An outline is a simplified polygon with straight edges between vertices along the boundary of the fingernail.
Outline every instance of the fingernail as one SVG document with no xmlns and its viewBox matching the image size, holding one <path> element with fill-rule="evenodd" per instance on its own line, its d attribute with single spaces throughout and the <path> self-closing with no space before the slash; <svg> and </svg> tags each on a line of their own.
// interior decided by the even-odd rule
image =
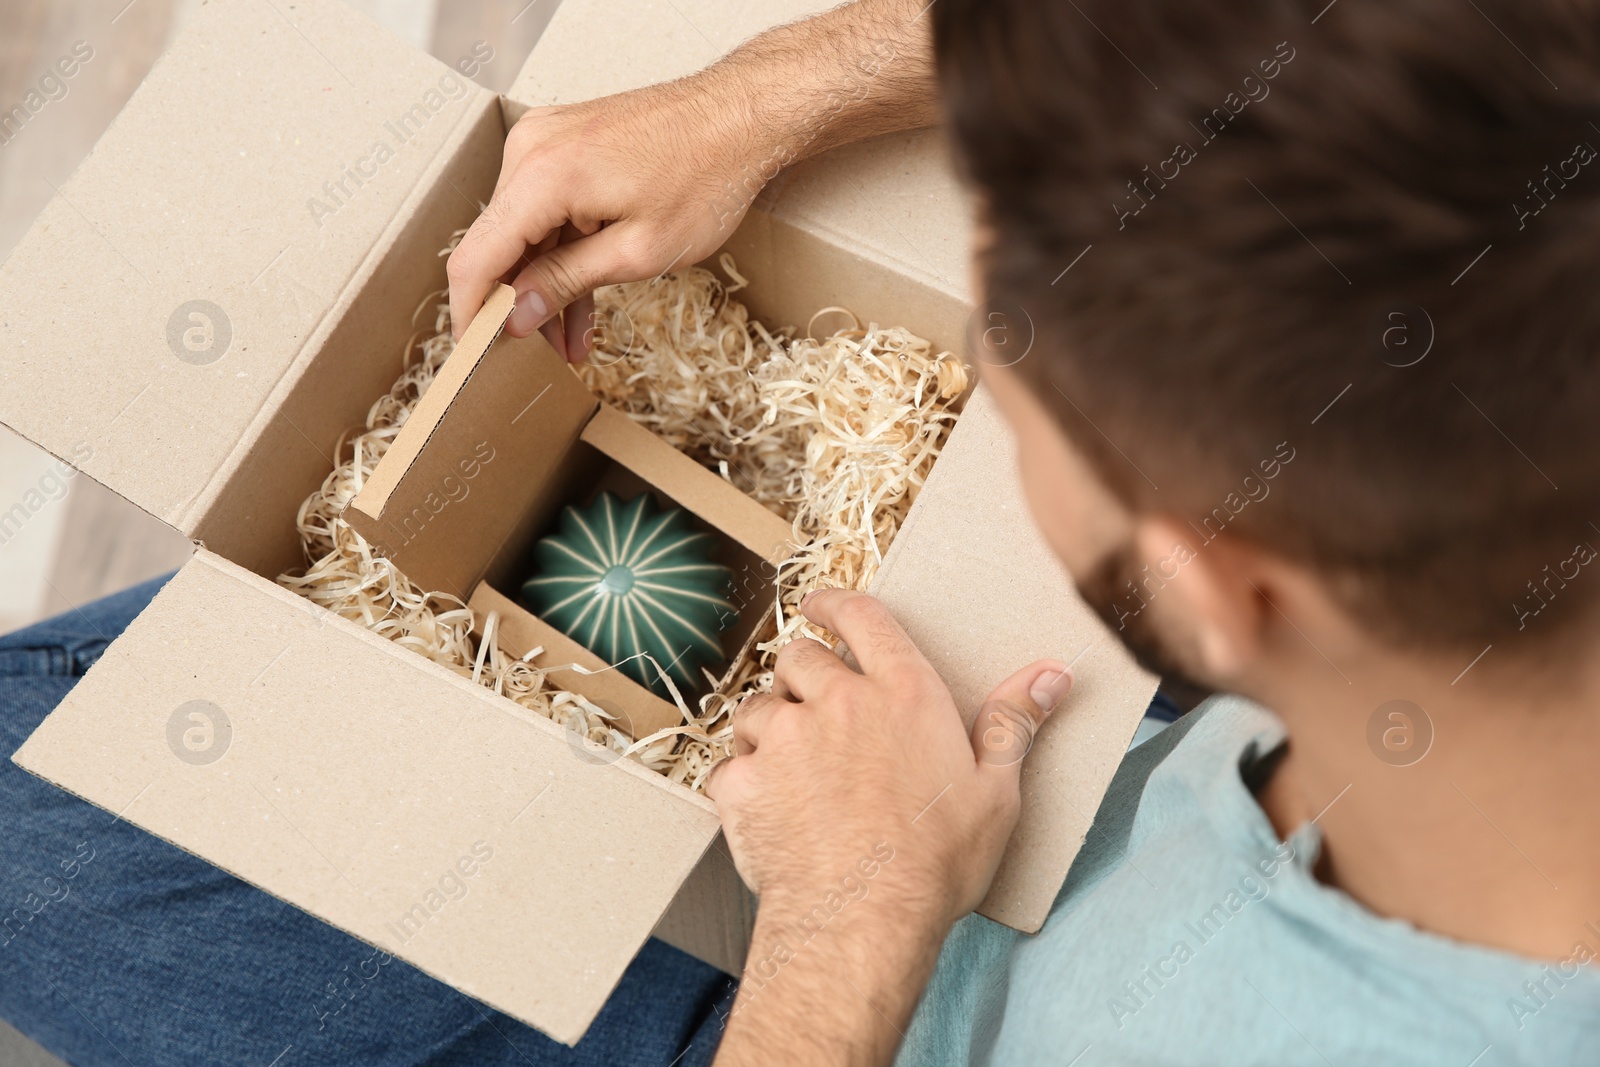
<svg viewBox="0 0 1600 1067">
<path fill-rule="evenodd" d="M 542 324 L 547 314 L 547 307 L 543 298 L 535 290 L 529 290 L 518 295 L 509 323 L 510 328 L 514 334 L 525 335 L 530 334 Z"/>
<path fill-rule="evenodd" d="M 1030 690 L 1030 696 L 1042 711 L 1049 712 L 1066 696 L 1073 686 L 1074 678 L 1070 671 L 1055 672 L 1051 671 L 1038 676 Z"/>
<path fill-rule="evenodd" d="M 804 612 L 807 605 L 817 594 L 819 590 L 814 589 L 804 595 L 800 604 L 801 611 Z"/>
</svg>

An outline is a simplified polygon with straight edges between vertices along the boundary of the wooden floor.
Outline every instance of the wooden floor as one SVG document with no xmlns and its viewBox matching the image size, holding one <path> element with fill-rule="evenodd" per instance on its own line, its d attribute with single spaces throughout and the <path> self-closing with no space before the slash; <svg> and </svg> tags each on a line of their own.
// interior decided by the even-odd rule
<svg viewBox="0 0 1600 1067">
<path fill-rule="evenodd" d="M 56 59 L 80 40 L 92 43 L 96 56 L 70 81 L 68 93 L 0 149 L 0 259 L 9 254 L 58 187 L 79 164 L 200 0 L 4 0 L 0 34 L 0 111 L 16 105 Z M 38 511 L 16 535 L 0 531 L 0 634 L 176 568 L 190 555 L 190 544 L 176 532 L 86 477 L 73 477 L 64 496 Z M 474 77 L 497 92 L 508 89 L 560 0 L 351 0 L 353 5 L 396 34 L 452 65 L 489 47 L 494 53 Z M 53 459 L 0 425 L 0 515 L 34 488 L 54 497 L 61 470 Z M 0 1020 L 0 1066 L 41 1067 L 60 1064 Z"/>
</svg>

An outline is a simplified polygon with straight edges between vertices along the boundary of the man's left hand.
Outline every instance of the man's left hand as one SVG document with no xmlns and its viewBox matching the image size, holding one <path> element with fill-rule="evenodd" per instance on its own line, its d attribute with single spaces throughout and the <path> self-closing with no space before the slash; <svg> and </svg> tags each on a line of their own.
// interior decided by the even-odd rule
<svg viewBox="0 0 1600 1067">
<path fill-rule="evenodd" d="M 1073 677 L 1059 661 L 1040 661 L 1012 676 L 992 692 L 969 731 L 942 680 L 885 607 L 864 594 L 832 589 L 815 592 L 802 605 L 806 618 L 840 636 L 858 662 L 859 672 L 819 641 L 803 638 L 786 645 L 776 660 L 774 693 L 747 699 L 734 714 L 736 756 L 715 771 L 708 786 L 740 874 L 762 899 L 744 989 L 719 1064 L 786 1055 L 815 1040 L 817 1062 L 879 1062 L 894 1046 L 894 1033 L 861 1033 L 852 1020 L 875 1030 L 873 1015 L 848 1002 L 861 998 L 898 1030 L 916 1002 L 944 935 L 955 920 L 975 908 L 986 893 L 1018 815 L 1020 766 L 1040 724 L 1071 687 Z M 830 971 L 847 975 L 852 986 L 829 982 Z M 804 1017 L 806 1034 L 794 1032 L 794 1020 Z"/>
</svg>

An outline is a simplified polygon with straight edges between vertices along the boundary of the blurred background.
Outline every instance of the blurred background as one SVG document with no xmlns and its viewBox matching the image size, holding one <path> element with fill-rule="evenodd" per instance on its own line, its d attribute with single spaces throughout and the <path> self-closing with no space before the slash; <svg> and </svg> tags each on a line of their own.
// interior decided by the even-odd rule
<svg viewBox="0 0 1600 1067">
<path fill-rule="evenodd" d="M 55 60 L 79 40 L 92 39 L 96 56 L 72 81 L 69 93 L 0 147 L 0 261 L 7 257 L 53 194 L 82 161 L 201 0 L 0 0 L 0 106 L 7 108 L 24 97 Z M 0 633 L 5 633 L 179 567 L 190 551 L 187 541 L 170 528 L 86 477 L 73 477 L 64 496 L 50 503 L 14 534 L 0 526 Z M 483 41 L 494 53 L 474 79 L 495 92 L 507 90 L 560 2 L 555 0 L 346 0 L 392 32 L 453 66 Z M 0 425 L 0 515 L 58 465 L 53 458 Z M 56 1067 L 60 1063 L 0 1020 L 0 1064 L 4 1067 Z"/>
<path fill-rule="evenodd" d="M 93 39 L 96 57 L 72 80 L 69 93 L 0 147 L 0 261 L 6 257 L 59 187 L 83 159 L 201 0 L 0 0 L 6 30 L 0 36 L 0 100 L 5 108 L 22 99 L 54 60 L 81 39 Z M 88 478 L 74 477 L 64 498 L 52 501 L 17 532 L 0 527 L 0 634 L 176 568 L 188 556 L 188 543 L 169 528 Z M 555 0 L 346 0 L 392 32 L 452 66 L 484 41 L 494 53 L 474 79 L 491 90 L 506 91 L 559 4 Z M 0 515 L 57 465 L 49 456 L 0 425 Z"/>
</svg>

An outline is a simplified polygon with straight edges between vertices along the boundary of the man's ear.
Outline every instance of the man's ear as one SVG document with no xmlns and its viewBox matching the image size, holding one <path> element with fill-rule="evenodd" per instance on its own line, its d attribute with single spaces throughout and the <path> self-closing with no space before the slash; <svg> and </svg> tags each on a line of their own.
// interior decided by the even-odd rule
<svg viewBox="0 0 1600 1067">
<path fill-rule="evenodd" d="M 1187 649 L 1199 661 L 1188 665 L 1197 678 L 1219 686 L 1239 677 L 1262 652 L 1266 612 L 1272 611 L 1259 586 L 1263 560 L 1259 548 L 1224 533 L 1207 542 L 1197 536 L 1192 526 L 1166 516 L 1155 515 L 1137 519 L 1134 542 L 1140 560 L 1165 581 L 1155 613 L 1161 629 L 1176 646 Z"/>
</svg>

